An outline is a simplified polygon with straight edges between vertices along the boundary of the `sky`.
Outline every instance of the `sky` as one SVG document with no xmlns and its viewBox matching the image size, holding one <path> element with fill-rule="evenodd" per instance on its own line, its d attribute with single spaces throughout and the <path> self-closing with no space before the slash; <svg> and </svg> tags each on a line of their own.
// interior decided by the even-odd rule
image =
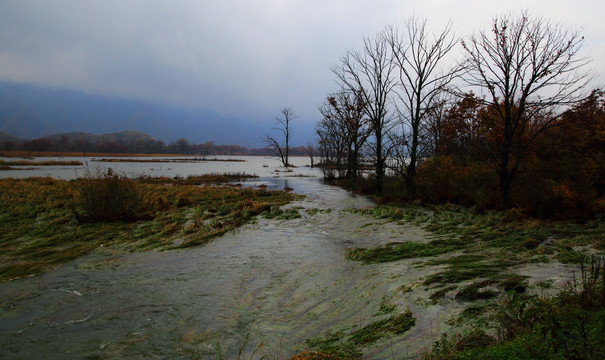
<svg viewBox="0 0 605 360">
<path fill-rule="evenodd" d="M 168 105 L 208 109 L 228 118 L 243 118 L 258 121 L 274 118 L 282 108 L 289 106 L 296 112 L 302 126 L 312 126 L 320 117 L 317 108 L 328 93 L 338 90 L 331 68 L 347 50 L 359 49 L 364 36 L 372 36 L 390 24 L 396 24 L 413 15 L 427 19 L 430 27 L 438 31 L 451 21 L 458 38 L 489 29 L 492 17 L 509 12 L 517 13 L 523 10 L 581 31 L 585 36 L 584 53 L 592 58 L 596 85 L 605 84 L 605 2 L 589 0 L 542 0 L 526 1 L 512 0 L 497 2 L 473 0 L 212 0 L 101 0 L 0 0 L 0 80 L 29 83 L 79 90 L 91 93 L 148 100 Z"/>
</svg>

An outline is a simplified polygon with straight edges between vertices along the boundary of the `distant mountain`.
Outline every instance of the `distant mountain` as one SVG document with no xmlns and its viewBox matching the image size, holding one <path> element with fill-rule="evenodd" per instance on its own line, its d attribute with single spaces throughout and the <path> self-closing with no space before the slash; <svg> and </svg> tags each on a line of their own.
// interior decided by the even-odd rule
<svg viewBox="0 0 605 360">
<path fill-rule="evenodd" d="M 185 138 L 191 143 L 202 143 L 210 141 L 221 144 L 236 144 L 249 147 L 263 147 L 262 137 L 273 125 L 270 121 L 260 125 L 244 119 L 228 119 L 211 111 L 203 109 L 184 109 L 135 100 L 93 95 L 77 91 L 42 87 L 34 85 L 0 82 L 0 131 L 25 139 L 33 139 L 59 133 L 79 132 L 96 134 L 113 133 L 127 130 L 141 132 L 168 143 L 172 143 L 181 138 Z"/>
<path fill-rule="evenodd" d="M 0 131 L 0 142 L 12 141 L 13 142 L 18 143 L 22 141 L 19 137 Z"/>
</svg>

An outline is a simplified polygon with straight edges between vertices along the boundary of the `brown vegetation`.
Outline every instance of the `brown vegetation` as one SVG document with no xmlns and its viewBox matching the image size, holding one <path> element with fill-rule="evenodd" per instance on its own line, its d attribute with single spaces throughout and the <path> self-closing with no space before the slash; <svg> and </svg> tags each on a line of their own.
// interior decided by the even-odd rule
<svg viewBox="0 0 605 360">
<path fill-rule="evenodd" d="M 98 176 L 92 175 L 87 178 L 68 181 L 45 178 L 11 179 L 0 179 L 0 282 L 44 272 L 56 266 L 105 247 L 130 250 L 160 248 L 166 249 L 187 247 L 202 244 L 217 236 L 233 230 L 255 218 L 258 214 L 275 212 L 283 205 L 299 196 L 294 194 L 279 191 L 207 185 L 203 186 L 188 184 L 184 179 L 163 179 L 157 182 L 127 179 L 108 170 Z M 196 183 L 203 177 L 196 177 Z"/>
</svg>

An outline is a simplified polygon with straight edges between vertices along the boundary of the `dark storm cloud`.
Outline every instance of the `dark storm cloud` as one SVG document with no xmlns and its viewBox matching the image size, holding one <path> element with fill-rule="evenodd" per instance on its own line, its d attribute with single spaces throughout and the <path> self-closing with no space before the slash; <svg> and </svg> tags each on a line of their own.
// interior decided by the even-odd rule
<svg viewBox="0 0 605 360">
<path fill-rule="evenodd" d="M 328 5 L 321 2 L 229 1 L 213 2 L 177 2 L 121 1 L 117 2 L 43 1 L 8 1 L 1 5 L 1 22 L 0 76 L 12 80 L 78 88 L 89 91 L 146 98 L 181 105 L 213 107 L 217 110 L 239 115 L 271 107 L 275 108 L 304 99 L 309 100 L 309 90 L 321 94 L 329 84 L 329 66 L 351 41 L 337 41 L 342 35 L 357 40 L 366 26 L 343 26 L 348 13 L 345 1 Z M 343 6 L 340 15 L 335 17 L 332 10 L 333 6 Z M 329 26 L 340 24 L 335 30 Z"/>
<path fill-rule="evenodd" d="M 505 9 L 476 1 L 424 1 L 368 0 L 346 1 L 293 0 L 159 1 L 37 1 L 5 0 L 0 3 L 0 79 L 72 88 L 98 93 L 134 97 L 171 104 L 208 108 L 226 116 L 243 116 L 251 118 L 270 118 L 285 106 L 292 106 L 301 117 L 312 123 L 318 117 L 315 107 L 328 92 L 335 90 L 334 79 L 329 69 L 346 50 L 359 47 L 362 36 L 376 33 L 388 23 L 397 21 L 414 13 L 428 18 L 438 27 L 451 19 L 460 35 L 488 26 L 490 18 Z M 564 22 L 570 19 L 570 25 L 585 25 L 589 33 L 595 34 L 592 55 L 600 67 L 605 53 L 600 22 L 591 20 L 600 4 L 586 4 L 587 9 L 576 7 L 571 11 L 567 3 L 553 4 L 551 0 L 544 15 Z M 526 5 L 519 1 L 514 4 L 508 3 L 509 9 L 519 9 Z M 556 16 L 557 7 L 562 15 Z"/>
</svg>

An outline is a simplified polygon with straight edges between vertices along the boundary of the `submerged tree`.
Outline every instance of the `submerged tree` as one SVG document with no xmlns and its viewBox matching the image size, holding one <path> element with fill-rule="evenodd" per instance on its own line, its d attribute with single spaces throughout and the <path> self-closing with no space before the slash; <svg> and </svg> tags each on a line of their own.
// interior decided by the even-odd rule
<svg viewBox="0 0 605 360">
<path fill-rule="evenodd" d="M 585 91 L 590 75 L 582 70 L 588 62 L 579 52 L 584 39 L 577 31 L 573 31 L 540 18 L 532 17 L 524 11 L 517 18 L 510 15 L 501 16 L 494 19 L 491 31 L 484 31 L 462 43 L 466 53 L 468 69 L 464 78 L 470 87 L 484 89 L 489 96 L 483 101 L 496 114 L 500 128 L 495 165 L 498 172 L 503 205 L 508 205 L 511 185 L 527 152 L 529 146 L 545 129 L 549 128 L 564 111 L 585 96 Z"/>
<path fill-rule="evenodd" d="M 281 132 L 285 142 L 285 146 L 282 146 L 277 138 L 267 135 L 266 134 L 263 140 L 267 145 L 267 149 L 271 151 L 274 155 L 280 159 L 284 167 L 288 167 L 291 166 L 289 162 L 289 154 L 290 148 L 289 144 L 291 135 L 291 128 L 290 124 L 292 120 L 298 117 L 290 107 L 286 107 L 281 110 L 281 117 L 276 117 L 279 127 L 273 129 Z"/>
</svg>

